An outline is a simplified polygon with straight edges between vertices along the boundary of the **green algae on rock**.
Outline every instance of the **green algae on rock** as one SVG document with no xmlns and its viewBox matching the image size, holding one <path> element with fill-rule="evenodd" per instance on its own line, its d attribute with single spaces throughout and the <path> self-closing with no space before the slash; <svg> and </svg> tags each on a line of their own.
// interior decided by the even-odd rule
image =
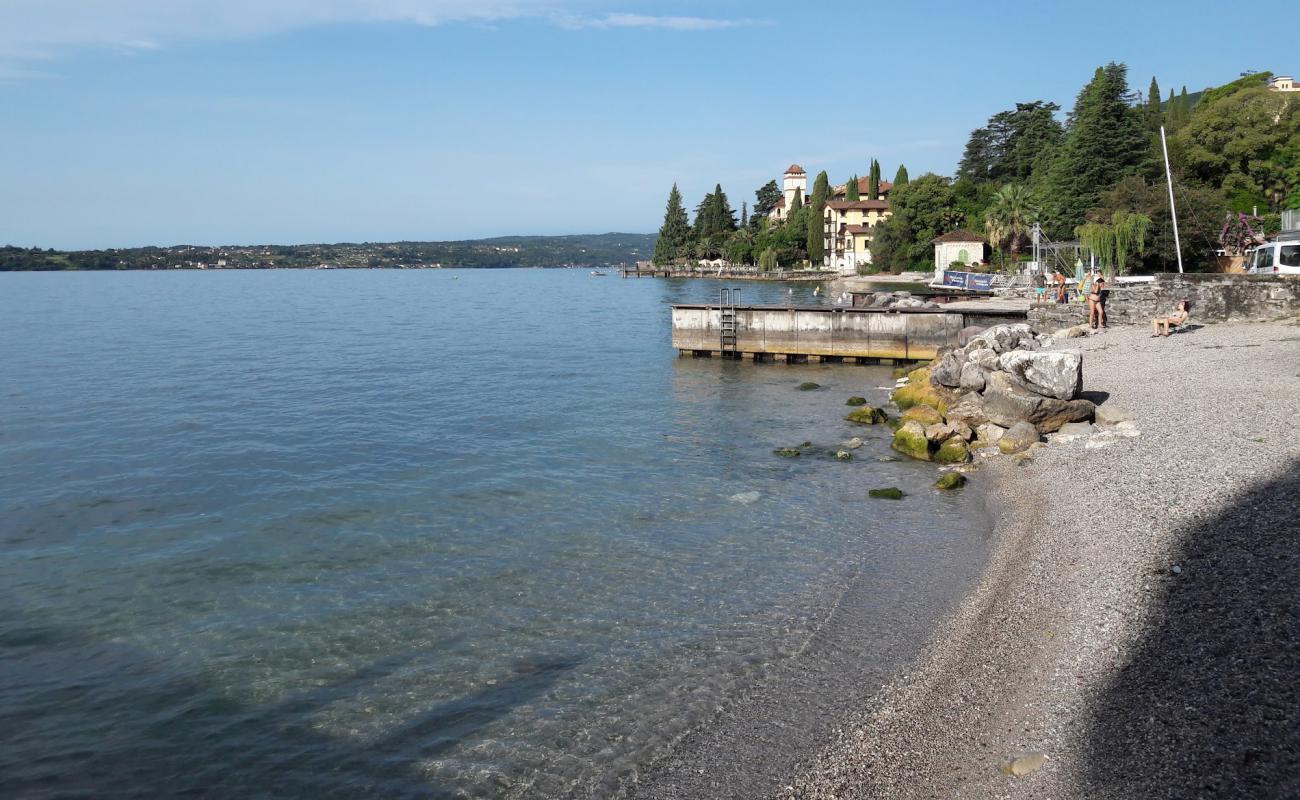
<svg viewBox="0 0 1300 800">
<path fill-rule="evenodd" d="M 941 464 L 963 464 L 971 461 L 971 455 L 969 447 L 965 440 L 958 436 L 954 436 L 944 440 L 932 457 L 934 461 Z"/>
<path fill-rule="evenodd" d="M 903 492 L 896 487 L 888 487 L 868 490 L 868 494 L 871 498 L 882 499 L 900 500 L 905 496 Z"/>
<path fill-rule="evenodd" d="M 787 447 L 784 447 L 773 450 L 774 454 L 783 457 L 789 458 L 800 457 L 801 451 L 797 448 Z"/>
<path fill-rule="evenodd" d="M 892 449 L 916 459 L 928 461 L 932 460 L 931 444 L 925 434 L 924 428 L 920 423 L 913 420 L 905 422 L 895 433 L 891 445 Z"/>
<path fill-rule="evenodd" d="M 884 410 L 874 407 L 865 405 L 849 413 L 845 418 L 848 421 L 861 424 L 872 425 L 883 423 L 888 420 L 888 415 Z"/>
<path fill-rule="evenodd" d="M 952 490 L 962 487 L 967 482 L 967 478 L 961 473 L 953 471 L 949 471 L 942 474 L 934 484 L 934 488 L 944 490 Z"/>
<path fill-rule="evenodd" d="M 815 390 L 821 387 L 819 383 L 809 381 L 799 384 L 798 389 L 802 391 L 808 391 Z"/>
<path fill-rule="evenodd" d="M 930 370 L 927 366 L 912 371 L 908 375 L 909 382 L 892 392 L 891 399 L 903 411 L 917 405 L 928 405 L 942 413 L 946 412 L 947 404 L 940 392 L 930 382 Z"/>
<path fill-rule="evenodd" d="M 937 409 L 927 404 L 918 404 L 912 406 L 905 410 L 901 416 L 904 421 L 910 420 L 914 420 L 925 426 L 940 424 L 944 423 L 944 417 Z"/>
<path fill-rule="evenodd" d="M 845 403 L 848 406 L 862 406 L 866 404 L 866 398 L 859 396 L 850 396 Z"/>
</svg>

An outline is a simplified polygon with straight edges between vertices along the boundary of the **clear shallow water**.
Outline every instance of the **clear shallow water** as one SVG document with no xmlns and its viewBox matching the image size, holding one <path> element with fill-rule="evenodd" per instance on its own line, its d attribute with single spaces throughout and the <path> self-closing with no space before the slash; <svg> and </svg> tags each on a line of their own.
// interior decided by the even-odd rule
<svg viewBox="0 0 1300 800">
<path fill-rule="evenodd" d="M 505 271 L 0 274 L 0 796 L 122 796 L 303 797 L 608 796 L 671 771 L 665 761 L 779 677 L 776 699 L 862 693 L 908 653 L 963 587 L 981 558 L 986 524 L 972 498 L 929 492 L 933 467 L 887 459 L 886 433 L 842 422 L 849 393 L 884 402 L 888 368 L 761 365 L 675 358 L 664 303 L 714 299 L 715 283 L 589 278 L 583 271 Z M 780 460 L 771 449 L 809 440 L 827 449 L 854 434 L 869 439 L 850 464 L 823 455 Z M 812 301 L 810 286 L 744 285 L 746 302 Z M 866 500 L 866 488 L 897 484 L 913 495 L 900 504 Z M 813 735 L 788 730 L 789 748 Z M 798 392 L 806 379 L 826 388 Z"/>
</svg>

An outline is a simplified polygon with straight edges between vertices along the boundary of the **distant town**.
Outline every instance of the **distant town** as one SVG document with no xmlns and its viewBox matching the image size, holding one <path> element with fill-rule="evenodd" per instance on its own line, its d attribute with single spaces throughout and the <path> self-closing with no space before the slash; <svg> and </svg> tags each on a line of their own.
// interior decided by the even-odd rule
<svg viewBox="0 0 1300 800">
<path fill-rule="evenodd" d="M 286 245 L 180 246 L 71 251 L 0 246 L 0 271 L 115 270 L 329 268 L 438 268 L 585 267 L 612 266 L 648 258 L 653 253 L 656 234 L 607 233 L 603 234 L 552 236 L 517 236 L 472 240 L 429 242 L 355 243 Z"/>
</svg>

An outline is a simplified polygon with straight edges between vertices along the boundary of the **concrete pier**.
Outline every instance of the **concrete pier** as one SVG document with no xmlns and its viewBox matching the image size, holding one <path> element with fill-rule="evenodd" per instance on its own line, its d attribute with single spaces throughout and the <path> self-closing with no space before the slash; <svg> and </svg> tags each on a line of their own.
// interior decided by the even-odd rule
<svg viewBox="0 0 1300 800">
<path fill-rule="evenodd" d="M 871 363 L 882 360 L 907 362 L 933 359 L 939 347 L 958 344 L 958 333 L 969 324 L 989 325 L 995 322 L 1016 322 L 1025 320 L 1024 311 L 951 311 L 944 309 L 885 309 L 822 307 L 731 306 L 703 305 L 672 305 L 672 345 L 682 356 L 751 358 L 757 362 L 782 360 L 788 363 L 805 363 L 809 361 Z M 735 346 L 723 347 L 723 309 L 734 316 Z"/>
</svg>

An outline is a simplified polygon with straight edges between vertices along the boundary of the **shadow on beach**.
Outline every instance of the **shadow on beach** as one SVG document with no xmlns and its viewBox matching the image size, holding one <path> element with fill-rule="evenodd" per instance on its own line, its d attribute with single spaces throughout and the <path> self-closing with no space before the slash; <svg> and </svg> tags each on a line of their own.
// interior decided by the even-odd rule
<svg viewBox="0 0 1300 800">
<path fill-rule="evenodd" d="M 136 650 L 46 625 L 9 607 L 0 626 L 0 797 L 30 800 L 53 798 L 201 797 L 210 798 L 445 798 L 465 796 L 423 772 L 421 762 L 472 740 L 481 729 L 541 693 L 578 662 L 540 657 L 517 665 L 511 675 L 490 688 L 434 706 L 363 742 L 330 735 L 314 724 L 318 714 L 333 703 L 364 692 L 393 672 L 420 668 L 424 653 L 412 652 L 380 660 L 324 686 L 294 694 L 283 701 L 261 705 L 243 705 L 194 677 L 176 674 L 166 663 Z"/>
<path fill-rule="evenodd" d="M 1217 797 L 1300 798 L 1300 513 L 1300 459 L 1291 460 L 1281 478 L 1255 488 L 1219 514 L 1185 530 L 1170 565 L 1182 570 L 1151 577 L 1157 584 L 1152 619 L 1132 659 L 1117 673 L 1096 703 L 1086 738 L 1082 777 L 1089 797 Z"/>
</svg>

